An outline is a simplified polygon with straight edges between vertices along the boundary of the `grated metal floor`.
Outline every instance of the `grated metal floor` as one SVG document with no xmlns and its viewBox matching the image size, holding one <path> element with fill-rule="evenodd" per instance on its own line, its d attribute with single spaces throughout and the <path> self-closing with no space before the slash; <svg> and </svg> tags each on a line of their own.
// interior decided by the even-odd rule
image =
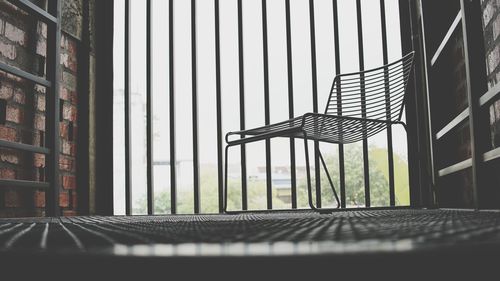
<svg viewBox="0 0 500 281">
<path fill-rule="evenodd" d="M 165 216 L 137 216 L 46 218 L 0 219 L 0 253 L 19 252 L 75 253 L 87 253 L 107 255 L 170 256 L 184 256 L 293 255 L 398 252 L 444 249 L 478 245 L 500 245 L 500 212 L 445 210 L 409 210 L 348 211 L 325 215 L 306 212 L 286 213 L 251 213 L 236 215 L 187 215 Z"/>
<path fill-rule="evenodd" d="M 183 280 L 205 279 L 230 280 L 269 280 L 271 276 L 279 276 L 278 280 L 306 280 L 317 276 L 344 277 L 351 279 L 382 277 L 386 279 L 408 277 L 432 280 L 443 274 L 448 281 L 452 277 L 477 279 L 482 274 L 498 274 L 497 262 L 500 258 L 500 211 L 427 210 L 398 209 L 394 210 L 372 210 L 342 211 L 327 215 L 305 212 L 283 213 L 249 213 L 237 215 L 205 215 L 137 216 L 0 219 L 0 274 L 19 280 L 43 276 L 66 280 L 67 276 L 99 280 L 104 276 L 129 280 L 143 280 L 145 276 L 179 277 Z"/>
</svg>

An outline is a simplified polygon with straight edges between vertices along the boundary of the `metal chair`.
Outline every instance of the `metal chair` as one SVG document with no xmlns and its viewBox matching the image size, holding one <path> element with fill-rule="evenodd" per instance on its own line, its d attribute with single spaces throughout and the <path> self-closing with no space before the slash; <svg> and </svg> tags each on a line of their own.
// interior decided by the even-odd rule
<svg viewBox="0 0 500 281">
<path fill-rule="evenodd" d="M 228 151 L 230 147 L 277 137 L 293 138 L 299 138 L 304 140 L 307 176 L 308 202 L 311 209 L 322 212 L 328 212 L 335 209 L 318 208 L 313 204 L 309 158 L 308 140 L 339 144 L 345 144 L 352 143 L 366 139 L 384 130 L 389 126 L 395 124 L 401 125 L 407 130 L 405 123 L 401 121 L 404 106 L 406 86 L 413 66 L 414 51 L 399 60 L 380 67 L 364 71 L 337 75 L 333 82 L 324 114 L 314 113 L 307 113 L 302 116 L 285 121 L 257 128 L 226 133 L 226 145 L 225 156 L 224 211 L 227 212 L 228 168 Z M 318 153 L 324 168 L 337 203 L 337 208 L 341 207 L 340 202 L 322 155 L 318 147 Z M 229 136 L 240 135 L 239 139 L 229 140 Z"/>
</svg>

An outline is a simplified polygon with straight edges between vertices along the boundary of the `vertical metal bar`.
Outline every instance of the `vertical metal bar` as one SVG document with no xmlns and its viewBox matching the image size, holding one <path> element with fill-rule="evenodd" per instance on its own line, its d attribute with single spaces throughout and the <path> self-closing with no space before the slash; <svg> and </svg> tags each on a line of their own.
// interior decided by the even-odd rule
<svg viewBox="0 0 500 281">
<path fill-rule="evenodd" d="M 431 113 L 430 81 L 430 72 L 429 74 L 431 63 L 430 56 L 427 55 L 427 49 L 425 45 L 426 40 L 425 17 L 423 3 L 420 1 L 417 6 L 419 11 L 420 17 L 419 28 L 421 32 L 421 46 L 420 46 L 423 58 L 421 61 L 423 65 L 422 68 L 422 72 L 423 88 L 425 92 L 425 101 L 424 99 L 427 120 L 426 120 L 429 149 L 429 161 L 431 181 L 430 195 L 425 197 L 430 201 L 429 205 L 435 207 L 437 204 L 436 192 L 438 175 L 436 162 L 435 143 L 435 139 L 433 119 Z"/>
<path fill-rule="evenodd" d="M 294 110 L 293 87 L 293 66 L 292 55 L 291 32 L 290 7 L 290 0 L 285 0 L 286 24 L 286 34 L 287 56 L 287 69 L 288 91 L 288 99 L 289 119 L 294 118 Z M 296 167 L 295 146 L 295 142 L 294 138 L 290 138 L 290 160 L 291 182 L 291 204 L 293 209 L 297 208 Z"/>
<path fill-rule="evenodd" d="M 466 84 L 466 88 L 469 107 L 469 122 L 471 143 L 472 173 L 472 190 L 475 209 L 484 208 L 492 208 L 496 206 L 496 202 L 492 202 L 491 198 L 494 197 L 488 187 L 485 173 L 483 167 L 481 147 L 487 142 L 487 128 L 482 124 L 487 124 L 487 120 L 481 120 L 479 104 L 479 95 L 485 92 L 487 83 L 486 81 L 485 64 L 483 54 L 485 53 L 483 42 L 481 18 L 481 7 L 479 1 L 461 0 L 460 3 L 462 11 L 462 27 L 464 46 Z"/>
<path fill-rule="evenodd" d="M 392 134 L 392 128 L 391 124 L 388 124 L 387 129 L 388 165 L 389 184 L 389 188 L 390 206 L 395 206 L 395 192 L 394 169 L 393 149 Z M 387 35 L 386 17 L 385 8 L 385 0 L 380 0 L 381 29 L 382 37 L 383 65 L 388 64 L 388 58 Z M 386 115 L 387 119 L 390 119 L 390 100 L 388 95 L 386 95 L 385 103 L 386 105 Z M 387 73 L 385 76 L 385 83 L 386 91 L 388 91 L 389 84 Z"/>
<path fill-rule="evenodd" d="M 314 4 L 314 0 L 309 0 L 309 8 L 310 30 L 311 58 L 312 91 L 313 107 L 313 112 L 316 113 L 318 112 L 317 79 L 316 53 L 315 23 Z M 321 209 L 321 185 L 319 155 L 319 142 L 315 140 L 314 145 L 315 176 L 316 196 L 316 206 Z"/>
<path fill-rule="evenodd" d="M 51 184 L 51 188 L 46 192 L 47 212 L 49 216 L 60 216 L 59 197 L 60 182 L 59 173 L 60 141 L 59 138 L 59 127 L 60 123 L 59 112 L 60 101 L 59 94 L 60 70 L 60 50 L 61 28 L 61 0 L 55 0 L 49 1 L 48 10 L 50 14 L 57 18 L 57 24 L 49 25 L 49 32 L 47 40 L 47 79 L 52 83 L 50 88 L 47 89 L 48 96 L 47 109 L 48 114 L 47 119 L 47 134 L 46 134 L 48 146 L 52 152 L 48 155 L 46 166 L 48 167 L 48 179 Z"/>
<path fill-rule="evenodd" d="M 359 67 L 360 71 L 364 71 L 364 54 L 362 20 L 361 4 L 360 0 L 356 0 L 357 25 L 358 29 L 358 37 Z M 371 206 L 370 199 L 370 190 L 369 169 L 368 146 L 368 142 L 366 138 L 363 141 L 363 153 L 364 173 L 365 195 L 365 204 L 366 208 Z M 362 113 L 362 117 L 366 119 L 366 111 L 364 85 L 364 75 L 361 75 L 361 95 Z"/>
<path fill-rule="evenodd" d="M 313 112 L 316 113 L 318 112 L 318 107 L 317 84 L 317 76 L 316 53 L 316 44 L 315 23 L 314 0 L 309 0 L 309 8 L 310 30 L 311 58 L 312 91 L 313 107 Z M 321 178 L 319 158 L 319 142 L 315 140 L 314 145 L 315 176 L 316 198 L 316 205 L 319 209 L 321 206 Z"/>
<path fill-rule="evenodd" d="M 77 211 L 79 215 L 90 215 L 90 201 L 92 200 L 90 194 L 95 193 L 90 189 L 89 178 L 89 150 L 90 131 L 89 120 L 89 94 L 78 96 L 77 113 L 78 111 L 77 126 L 79 128 L 78 137 L 78 148 L 76 152 L 77 168 Z M 90 62 L 90 47 L 89 4 L 89 0 L 83 0 L 82 23 L 82 38 L 81 42 L 78 46 L 77 62 L 77 72 L 80 77 L 88 77 L 90 69 L 89 60 Z M 77 87 L 77 93 L 90 93 L 90 79 L 84 79 L 78 80 Z M 109 203 L 113 203 L 112 196 Z M 92 210 L 95 210 L 94 203 Z"/>
<path fill-rule="evenodd" d="M 124 58 L 125 62 L 124 67 L 124 111 L 125 153 L 125 205 L 126 215 L 132 215 L 132 190 L 131 186 L 132 180 L 130 148 L 131 150 L 131 117 L 130 113 L 131 109 L 130 74 L 130 22 L 131 18 L 130 7 L 130 0 L 125 0 L 125 32 L 124 36 L 125 40 L 124 53 Z"/>
<path fill-rule="evenodd" d="M 239 70 L 239 98 L 240 120 L 240 130 L 245 130 L 245 102 L 244 79 L 244 66 L 243 33 L 243 29 L 242 0 L 238 0 L 238 6 L 237 4 L 238 14 L 238 48 Z M 240 153 L 241 151 L 241 157 L 242 191 L 242 210 L 248 210 L 247 185 L 246 157 L 246 149 L 245 144 L 242 143 Z"/>
<path fill-rule="evenodd" d="M 192 69 L 192 111 L 193 147 L 193 180 L 194 208 L 194 213 L 200 213 L 200 184 L 199 167 L 198 128 L 198 109 L 197 76 L 197 61 L 196 18 L 196 0 L 191 0 L 191 35 Z"/>
<path fill-rule="evenodd" d="M 147 209 L 148 215 L 154 214 L 154 194 L 153 153 L 153 146 L 152 142 L 153 138 L 153 125 L 152 116 L 153 112 L 152 105 L 152 48 L 151 25 L 152 17 L 151 13 L 152 9 L 151 0 L 147 0 L 146 5 L 146 81 L 146 111 L 147 147 Z"/>
<path fill-rule="evenodd" d="M 270 112 L 269 89 L 269 77 L 268 54 L 268 41 L 267 18 L 267 7 L 266 0 L 262 0 L 262 17 L 263 39 L 263 52 L 264 92 L 265 114 L 265 125 L 270 125 Z M 266 147 L 266 185 L 267 205 L 267 209 L 272 209 L 272 179 L 271 146 L 271 141 L 267 138 L 265 143 Z"/>
<path fill-rule="evenodd" d="M 217 154 L 218 176 L 218 199 L 219 213 L 223 213 L 224 209 L 224 190 L 223 167 L 223 144 L 222 121 L 222 111 L 221 88 L 220 58 L 220 23 L 219 4 L 219 0 L 214 0 L 215 40 L 215 55 L 216 77 L 216 98 L 217 132 Z"/>
<path fill-rule="evenodd" d="M 175 133 L 175 94 L 174 81 L 175 77 L 174 72 L 175 71 L 174 66 L 174 0 L 170 0 L 169 3 L 169 116 L 170 120 L 169 124 L 170 134 L 170 160 L 171 192 L 170 196 L 171 202 L 171 214 L 176 214 L 177 210 L 176 205 L 177 200 L 176 179 L 176 164 Z"/>
<path fill-rule="evenodd" d="M 413 75 L 410 78 L 406 102 L 406 122 L 409 128 L 407 134 L 408 144 L 408 163 L 410 198 L 410 206 L 415 207 L 419 207 L 430 206 L 427 200 L 423 201 L 425 196 L 426 200 L 429 196 L 423 194 L 430 194 L 431 180 L 427 171 L 430 171 L 429 166 L 430 153 L 427 142 L 426 129 L 425 103 L 423 99 L 425 95 L 422 70 L 423 66 L 420 62 L 423 55 L 421 48 L 421 38 L 418 26 L 418 15 L 416 7 L 417 3 L 404 0 L 399 0 L 399 10 L 401 42 L 403 55 L 415 50 L 414 69 Z"/>
<path fill-rule="evenodd" d="M 339 74 L 341 73 L 340 50 L 339 29 L 338 18 L 338 11 L 337 0 L 332 0 L 333 14 L 334 39 L 335 55 L 335 65 L 336 73 Z M 344 147 L 343 143 L 338 145 L 339 153 L 339 168 L 340 190 L 340 194 L 341 208 L 345 208 L 346 206 L 345 176 L 344 155 Z M 340 79 L 337 85 L 337 99 L 341 101 L 341 90 Z M 337 107 L 337 113 L 342 116 L 342 104 L 338 102 Z"/>
</svg>

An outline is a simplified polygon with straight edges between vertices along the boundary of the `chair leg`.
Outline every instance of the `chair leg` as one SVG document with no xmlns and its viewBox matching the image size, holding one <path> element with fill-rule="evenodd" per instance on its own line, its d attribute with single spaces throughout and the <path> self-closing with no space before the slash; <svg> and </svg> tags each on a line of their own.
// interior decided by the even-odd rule
<svg viewBox="0 0 500 281">
<path fill-rule="evenodd" d="M 306 169 L 307 181 L 308 197 L 308 201 L 310 208 L 316 211 L 318 211 L 318 210 L 314 204 L 313 202 L 312 193 L 311 179 L 310 170 L 309 155 L 307 138 L 304 138 L 304 147 L 305 151 Z"/>
<path fill-rule="evenodd" d="M 225 152 L 224 174 L 224 192 L 223 197 L 224 195 L 223 206 L 223 212 L 226 213 L 227 211 L 228 185 L 228 152 L 230 145 L 226 145 Z"/>
<path fill-rule="evenodd" d="M 331 188 L 337 203 L 337 208 L 340 208 L 340 202 L 332 180 L 328 171 L 328 169 L 325 161 L 320 150 L 318 150 L 320 158 L 322 164 L 326 174 Z"/>
</svg>

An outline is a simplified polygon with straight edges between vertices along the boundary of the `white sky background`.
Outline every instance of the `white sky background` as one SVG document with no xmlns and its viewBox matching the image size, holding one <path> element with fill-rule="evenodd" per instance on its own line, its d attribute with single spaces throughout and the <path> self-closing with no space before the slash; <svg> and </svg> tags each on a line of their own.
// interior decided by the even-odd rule
<svg viewBox="0 0 500 281">
<path fill-rule="evenodd" d="M 201 163 L 216 164 L 216 146 L 214 4 L 208 0 L 197 0 L 197 31 L 199 126 L 199 154 Z M 192 160 L 191 75 L 190 1 L 174 0 L 175 52 L 176 148 L 178 160 Z M 153 68 L 154 154 L 155 160 L 169 161 L 169 117 L 168 0 L 153 0 L 153 61 Z M 243 0 L 244 58 L 246 127 L 264 126 L 264 85 L 263 78 L 261 1 Z M 223 133 L 239 129 L 239 101 L 237 23 L 237 0 L 220 0 L 222 102 L 223 110 Z M 269 75 L 271 123 L 288 119 L 288 90 L 286 57 L 285 10 L 284 0 L 267 0 L 269 58 Z M 312 110 L 312 87 L 309 26 L 309 0 L 291 0 L 291 18 L 293 58 L 294 108 L 296 117 Z M 318 86 L 318 110 L 323 112 L 335 71 L 332 7 L 332 0 L 315 0 L 315 16 Z M 145 0 L 132 0 L 131 45 L 131 91 L 140 94 L 135 99 L 138 103 L 145 102 L 146 82 L 145 43 Z M 341 62 L 342 72 L 359 71 L 358 57 L 355 0 L 338 0 Z M 363 0 L 362 4 L 365 60 L 365 69 L 382 65 L 382 51 L 379 1 Z M 134 106 L 132 110 L 132 145 L 134 197 L 145 192 L 145 149 L 144 107 Z M 115 34 L 114 63 L 115 69 L 114 84 L 116 101 L 122 100 L 116 91 L 123 88 L 124 49 L 122 45 L 124 32 L 123 25 L 124 1 L 115 1 Z M 389 61 L 401 58 L 398 0 L 386 0 Z M 289 165 L 289 150 L 288 141 L 273 139 L 272 154 L 273 165 Z M 123 160 L 118 158 L 123 152 L 123 139 L 116 138 L 123 135 L 123 128 L 115 128 L 115 160 L 117 175 L 114 182 L 119 186 L 123 181 Z M 247 164 L 249 168 L 265 165 L 264 143 L 247 145 Z M 406 155 L 406 136 L 402 128 L 394 127 L 394 149 L 396 153 Z M 371 145 L 387 147 L 386 134 L 382 132 L 368 140 Z M 115 104 L 115 121 L 123 120 L 123 104 Z M 239 163 L 239 154 L 235 148 L 230 159 L 230 163 Z M 185 165 L 181 173 L 187 177 L 192 173 L 191 165 Z M 120 188 L 115 188 L 115 197 L 124 195 Z M 331 151 L 337 147 L 330 145 L 323 147 L 327 151 Z M 297 156 L 298 165 L 303 165 L 302 157 Z M 169 173 L 167 169 L 154 173 Z"/>
</svg>

